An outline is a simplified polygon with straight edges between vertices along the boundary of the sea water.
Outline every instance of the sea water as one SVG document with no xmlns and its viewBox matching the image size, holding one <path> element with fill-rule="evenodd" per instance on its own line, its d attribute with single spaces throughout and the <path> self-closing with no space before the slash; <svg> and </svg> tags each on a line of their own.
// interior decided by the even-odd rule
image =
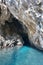
<svg viewBox="0 0 43 65">
<path fill-rule="evenodd" d="M 6 49 L 0 50 L 0 65 L 43 65 L 43 52 L 41 52 L 37 50 L 30 47 L 22 46 L 24 47 L 18 47 Z"/>
</svg>

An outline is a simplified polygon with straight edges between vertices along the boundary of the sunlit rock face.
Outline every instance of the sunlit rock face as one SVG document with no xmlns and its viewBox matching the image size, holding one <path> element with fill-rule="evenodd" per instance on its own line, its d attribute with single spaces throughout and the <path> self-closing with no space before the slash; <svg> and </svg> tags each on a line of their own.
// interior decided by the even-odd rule
<svg viewBox="0 0 43 65">
<path fill-rule="evenodd" d="M 31 44 L 38 48 L 39 49 L 43 50 L 43 0 L 3 0 L 3 1 L 6 5 L 6 6 L 10 12 L 15 18 L 19 20 L 19 23 L 22 23 L 23 26 L 27 26 L 25 27 L 27 28 L 25 32 L 28 34 L 28 38 L 30 39 Z M 7 20 L 9 18 L 8 16 Z M 8 13 L 8 15 L 9 15 L 9 14 Z"/>
<path fill-rule="evenodd" d="M 10 16 L 10 14 L 8 10 L 6 5 L 4 3 L 0 3 L 0 25 L 1 23 L 4 24 L 6 19 L 7 20 L 8 20 Z"/>
</svg>

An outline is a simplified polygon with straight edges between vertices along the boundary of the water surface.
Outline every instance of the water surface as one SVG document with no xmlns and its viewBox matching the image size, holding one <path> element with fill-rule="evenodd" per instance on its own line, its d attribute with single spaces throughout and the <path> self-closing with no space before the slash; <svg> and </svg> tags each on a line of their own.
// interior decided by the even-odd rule
<svg viewBox="0 0 43 65">
<path fill-rule="evenodd" d="M 0 65 L 43 65 L 43 53 L 36 50 L 30 47 L 22 46 L 24 47 L 19 48 L 17 47 L 8 49 L 0 50 Z"/>
</svg>

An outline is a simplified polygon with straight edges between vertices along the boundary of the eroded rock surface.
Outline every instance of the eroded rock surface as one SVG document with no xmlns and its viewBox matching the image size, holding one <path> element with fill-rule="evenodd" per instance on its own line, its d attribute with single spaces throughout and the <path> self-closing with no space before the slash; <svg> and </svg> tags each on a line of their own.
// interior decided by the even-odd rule
<svg viewBox="0 0 43 65">
<path fill-rule="evenodd" d="M 6 1 L 5 0 L 6 4 L 8 7 L 13 16 L 17 18 L 19 20 L 26 26 L 28 30 L 27 29 L 28 35 L 28 36 L 30 40 L 32 43 L 33 44 L 38 48 L 41 49 L 43 49 L 43 0 L 9 0 L 11 1 L 7 0 Z"/>
<path fill-rule="evenodd" d="M 25 31 L 28 35 L 28 37 L 30 40 L 32 45 L 33 45 L 39 49 L 43 50 L 43 0 L 3 0 L 11 14 L 17 19 L 18 19 L 20 24 L 21 22 L 24 27 L 23 28 L 27 27 L 26 28 L 28 29 L 25 29 Z M 9 18 L 8 16 L 7 20 Z M 11 20 L 10 19 L 10 21 L 11 21 Z M 23 31 L 22 32 L 23 34 Z"/>
<path fill-rule="evenodd" d="M 21 33 L 22 33 L 22 30 L 24 32 L 25 31 L 22 26 L 23 25 L 19 24 L 18 20 L 15 18 L 14 17 L 10 12 L 7 7 L 4 3 L 0 3 L 0 48 L 13 47 L 16 45 L 21 45 L 19 46 L 23 45 L 24 41 L 23 43 L 22 37 L 18 34 Z M 19 29 L 19 27 L 20 27 L 20 28 Z"/>
</svg>

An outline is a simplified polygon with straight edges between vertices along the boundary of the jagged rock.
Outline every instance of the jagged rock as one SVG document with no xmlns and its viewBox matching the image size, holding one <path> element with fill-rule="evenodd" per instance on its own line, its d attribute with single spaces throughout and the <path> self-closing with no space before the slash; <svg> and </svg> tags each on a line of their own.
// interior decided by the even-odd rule
<svg viewBox="0 0 43 65">
<path fill-rule="evenodd" d="M 0 3 L 0 24 L 5 24 L 5 20 L 8 20 L 10 16 L 10 13 L 6 5 L 2 3 Z"/>
<path fill-rule="evenodd" d="M 33 45 L 39 49 L 43 50 L 43 0 L 4 0 L 6 1 L 3 0 L 6 5 L 8 8 L 10 12 L 13 16 L 19 20 L 19 23 L 23 23 L 21 24 L 27 28 L 26 32 L 28 35 L 29 40 L 30 39 L 32 45 Z"/>
<path fill-rule="evenodd" d="M 32 44 L 35 44 L 33 45 L 40 49 L 43 49 L 43 9 L 42 11 L 43 7 L 43 0 L 9 0 L 11 1 L 7 0 L 5 1 L 7 6 L 8 6 L 9 11 L 11 12 L 14 17 L 16 17 L 19 21 L 20 19 L 20 23 L 21 22 L 26 26 L 28 30 L 27 29 L 28 36 Z"/>
<path fill-rule="evenodd" d="M 0 48 L 11 47 L 16 45 L 23 45 L 22 39 L 18 33 L 18 32 L 20 33 L 22 29 L 21 27 L 21 30 L 20 29 L 18 29 L 18 31 L 17 31 L 17 28 L 19 28 L 20 26 L 16 26 L 17 24 L 20 24 L 17 22 L 16 21 L 13 15 L 12 16 L 6 5 L 4 3 L 0 3 Z M 17 20 L 18 21 L 18 20 Z M 15 22 L 14 22 L 15 21 Z M 19 31 L 20 31 L 20 32 Z"/>
</svg>

